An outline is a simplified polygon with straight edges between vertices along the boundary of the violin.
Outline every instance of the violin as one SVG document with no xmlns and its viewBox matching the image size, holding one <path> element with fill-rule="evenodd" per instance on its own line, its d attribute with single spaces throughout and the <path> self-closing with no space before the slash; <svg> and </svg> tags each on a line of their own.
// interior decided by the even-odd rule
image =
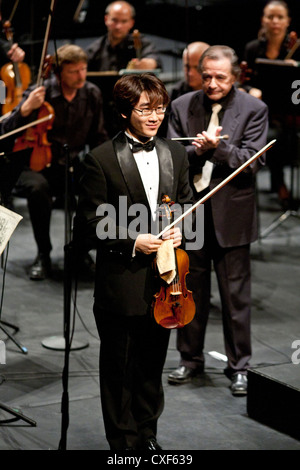
<svg viewBox="0 0 300 470">
<path fill-rule="evenodd" d="M 288 52 L 285 58 L 285 60 L 291 59 L 294 53 L 298 48 L 300 45 L 300 38 L 299 40 L 297 34 L 295 31 L 291 31 L 288 36 L 288 43 L 287 48 Z"/>
<path fill-rule="evenodd" d="M 28 148 L 32 148 L 30 160 L 30 168 L 33 170 L 38 172 L 51 165 L 52 157 L 51 144 L 48 140 L 47 135 L 48 131 L 52 129 L 55 116 L 54 109 L 46 100 L 39 109 L 37 119 L 41 124 L 27 129 L 24 134 L 16 139 L 13 150 L 15 152 Z M 54 2 L 56 0 L 52 0 L 45 37 L 39 71 L 38 73 L 37 86 L 41 86 L 44 79 L 48 77 L 51 69 L 52 63 L 50 56 L 46 56 L 46 53 Z M 48 119 L 42 119 L 48 116 L 52 117 Z"/>
<path fill-rule="evenodd" d="M 29 66 L 25 63 L 20 63 L 12 62 L 2 66 L 0 71 L 1 79 L 5 83 L 6 91 L 6 99 L 5 104 L 2 105 L 2 114 L 8 113 L 17 106 L 20 102 L 22 98 L 23 93 L 28 87 L 31 81 L 31 74 Z M 11 47 L 13 44 L 13 35 L 10 21 L 6 21 L 3 26 L 6 36 L 6 38 Z"/>
<path fill-rule="evenodd" d="M 193 320 L 195 313 L 195 305 L 191 291 L 187 289 L 186 282 L 186 278 L 189 272 L 189 258 L 187 254 L 183 249 L 176 248 L 174 249 L 176 272 L 175 276 L 170 284 L 160 278 L 161 282 L 160 290 L 154 295 L 153 314 L 157 323 L 163 327 L 169 329 L 182 328 Z M 170 200 L 169 196 L 165 195 L 162 200 L 164 204 L 160 206 L 165 212 L 169 221 L 173 218 L 173 212 L 171 207 L 174 203 Z M 157 266 L 154 260 L 154 268 L 157 272 Z"/>
<path fill-rule="evenodd" d="M 134 43 L 134 47 L 136 54 L 136 59 L 140 60 L 141 58 L 141 52 L 142 48 L 141 35 L 139 31 L 140 30 L 135 29 L 132 34 Z M 136 61 L 132 60 L 128 63 L 127 68 L 128 69 L 135 69 L 135 62 Z"/>
</svg>

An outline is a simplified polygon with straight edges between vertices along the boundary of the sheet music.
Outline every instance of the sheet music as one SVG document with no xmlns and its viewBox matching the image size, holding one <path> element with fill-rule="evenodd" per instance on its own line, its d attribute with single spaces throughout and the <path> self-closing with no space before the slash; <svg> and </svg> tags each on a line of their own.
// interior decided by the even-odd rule
<svg viewBox="0 0 300 470">
<path fill-rule="evenodd" d="M 20 215 L 0 205 L 0 255 L 2 254 L 14 231 L 19 223 L 23 217 Z"/>
</svg>

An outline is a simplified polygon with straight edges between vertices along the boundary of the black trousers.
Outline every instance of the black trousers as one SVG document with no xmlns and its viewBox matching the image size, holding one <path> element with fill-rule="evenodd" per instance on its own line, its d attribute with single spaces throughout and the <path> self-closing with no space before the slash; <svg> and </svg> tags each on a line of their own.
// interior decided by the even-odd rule
<svg viewBox="0 0 300 470">
<path fill-rule="evenodd" d="M 237 372 L 246 373 L 251 355 L 250 321 L 251 307 L 251 283 L 250 260 L 250 245 L 227 248 L 223 248 L 218 244 L 215 234 L 209 200 L 205 204 L 205 223 L 204 245 L 201 250 L 189 251 L 190 265 L 190 274 L 188 280 L 188 286 L 192 290 L 196 306 L 196 313 L 192 322 L 177 332 L 177 348 L 180 353 L 181 359 L 180 364 L 192 368 L 203 368 L 204 362 L 205 333 L 209 316 L 210 307 L 212 263 L 216 274 L 222 307 L 222 319 L 225 349 L 228 360 L 228 366 L 225 373 L 229 376 Z"/>
<path fill-rule="evenodd" d="M 154 318 L 150 315 L 127 317 L 121 315 L 117 316 L 109 312 L 101 311 L 94 305 L 94 312 L 100 339 L 100 388 L 102 411 L 107 439 L 111 450 L 120 451 L 126 448 L 133 448 L 138 449 L 147 438 L 156 437 L 157 429 L 157 422 L 163 410 L 164 404 L 164 394 L 162 384 L 162 374 L 167 352 L 170 332 L 157 324 Z"/>
<path fill-rule="evenodd" d="M 24 169 L 19 178 L 14 192 L 18 196 L 27 198 L 28 204 L 28 208 L 33 230 L 34 237 L 37 245 L 38 252 L 48 256 L 52 249 L 50 234 L 50 228 L 51 216 L 53 205 L 53 197 L 64 197 L 66 184 L 65 169 L 65 165 L 54 164 L 40 172 L 33 171 L 30 169 Z M 74 164 L 74 172 L 70 173 L 68 185 L 69 189 L 69 196 L 71 200 L 76 190 L 79 171 Z"/>
</svg>

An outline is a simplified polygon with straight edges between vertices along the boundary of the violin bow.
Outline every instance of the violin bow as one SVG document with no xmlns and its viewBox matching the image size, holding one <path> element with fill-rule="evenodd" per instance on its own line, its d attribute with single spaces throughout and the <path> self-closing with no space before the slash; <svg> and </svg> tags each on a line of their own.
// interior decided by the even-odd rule
<svg viewBox="0 0 300 470">
<path fill-rule="evenodd" d="M 8 21 L 11 23 L 14 16 L 14 15 L 19 3 L 19 0 L 16 0 L 14 5 L 10 16 Z"/>
<path fill-rule="evenodd" d="M 49 115 L 29 123 L 25 125 L 20 127 L 0 136 L 0 140 L 2 140 L 10 136 L 34 126 L 40 124 L 53 118 L 53 116 L 54 115 L 50 114 Z"/>
<path fill-rule="evenodd" d="M 50 11 L 48 17 L 44 41 L 42 51 L 40 65 L 38 73 L 37 82 L 37 86 L 40 86 L 42 77 L 42 74 L 44 66 L 45 58 L 47 50 L 51 24 L 54 8 L 54 7 L 56 0 L 51 0 Z"/>
<path fill-rule="evenodd" d="M 169 225 L 164 228 L 155 238 L 160 238 L 163 234 L 171 228 L 176 225 L 188 215 L 194 211 L 198 206 L 206 201 L 236 176 L 240 173 L 253 162 L 273 146 L 277 139 L 274 139 L 265 146 L 238 168 L 230 175 L 208 193 L 204 196 L 192 206 Z"/>
</svg>

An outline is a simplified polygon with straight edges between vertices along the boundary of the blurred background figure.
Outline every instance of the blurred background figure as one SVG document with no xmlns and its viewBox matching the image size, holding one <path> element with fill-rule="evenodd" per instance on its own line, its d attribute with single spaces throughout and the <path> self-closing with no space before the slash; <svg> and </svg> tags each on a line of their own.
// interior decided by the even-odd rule
<svg viewBox="0 0 300 470">
<path fill-rule="evenodd" d="M 250 74 L 246 83 L 249 93 L 262 98 L 269 108 L 270 139 L 277 138 L 277 144 L 270 151 L 267 156 L 267 163 L 270 169 L 271 177 L 271 192 L 276 192 L 283 207 L 289 206 L 291 197 L 284 181 L 284 166 L 291 163 L 291 159 L 297 145 L 297 137 L 294 127 L 295 122 L 291 115 L 291 100 L 285 95 L 289 92 L 290 84 L 285 86 L 286 82 L 292 81 L 291 75 L 300 62 L 300 47 L 291 54 L 293 45 L 292 34 L 288 33 L 291 19 L 287 3 L 280 0 L 272 0 L 266 4 L 261 20 L 261 28 L 256 39 L 246 43 L 244 56 Z M 273 63 L 262 65 L 257 63 L 257 59 L 268 59 Z M 290 66 L 282 67 L 282 61 Z"/>
<path fill-rule="evenodd" d="M 132 5 L 124 1 L 118 1 L 109 4 L 105 11 L 104 21 L 107 29 L 107 33 L 89 45 L 86 50 L 88 57 L 89 70 L 98 71 L 118 71 L 128 67 L 136 69 L 155 69 L 161 65 L 155 46 L 147 39 L 143 36 L 139 35 L 136 41 L 131 31 L 135 23 L 135 10 Z"/>
<path fill-rule="evenodd" d="M 203 53 L 210 45 L 204 42 L 197 41 L 191 43 L 184 49 L 183 53 L 182 58 L 184 73 L 184 78 L 173 85 L 169 92 L 171 101 L 188 92 L 202 89 L 202 78 L 198 68 L 199 61 Z"/>
</svg>

